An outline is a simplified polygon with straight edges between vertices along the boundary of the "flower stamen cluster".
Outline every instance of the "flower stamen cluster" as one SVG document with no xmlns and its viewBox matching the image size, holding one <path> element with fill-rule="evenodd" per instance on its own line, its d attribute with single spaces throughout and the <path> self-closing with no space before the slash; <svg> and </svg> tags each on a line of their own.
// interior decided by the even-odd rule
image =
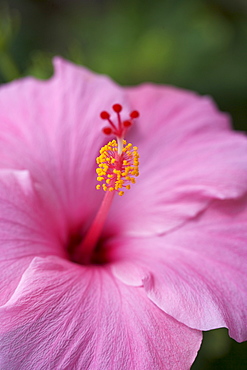
<svg viewBox="0 0 247 370">
<path fill-rule="evenodd" d="M 113 140 L 101 148 L 99 157 L 96 158 L 96 163 L 98 164 L 98 168 L 96 170 L 97 176 L 98 174 L 97 180 L 104 183 L 96 185 L 96 189 L 101 189 L 101 188 L 105 191 L 117 191 L 121 197 L 124 193 L 123 189 L 130 189 L 132 184 L 134 184 L 136 180 L 135 179 L 139 174 L 139 159 L 138 148 L 130 143 L 127 144 L 126 140 L 123 140 L 123 145 L 122 152 L 119 156 L 118 149 L 118 145 L 116 141 L 117 140 Z"/>
</svg>

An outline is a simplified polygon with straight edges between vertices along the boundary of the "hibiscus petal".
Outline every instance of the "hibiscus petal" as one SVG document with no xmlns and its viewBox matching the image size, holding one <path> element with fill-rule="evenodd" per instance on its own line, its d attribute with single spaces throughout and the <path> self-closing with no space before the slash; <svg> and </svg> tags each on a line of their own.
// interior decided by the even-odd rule
<svg viewBox="0 0 247 370">
<path fill-rule="evenodd" d="M 58 227 L 49 213 L 42 204 L 38 189 L 32 180 L 28 171 L 0 170 L 0 245 L 1 249 L 0 260 L 1 277 L 0 282 L 0 304 L 6 301 L 12 293 L 19 281 L 22 274 L 34 256 L 51 255 L 66 256 L 66 250 L 58 237 L 63 237 L 63 232 L 57 232 Z"/>
<path fill-rule="evenodd" d="M 189 369 L 199 348 L 201 340 L 201 333 L 186 327 L 164 313 L 145 296 L 143 289 L 130 287 L 117 281 L 106 268 L 84 268 L 55 257 L 40 258 L 36 257 L 24 273 L 18 286 L 8 302 L 0 308 L 1 327 L 0 332 L 0 360 L 1 368 L 22 369 L 66 369 L 70 368 L 79 369 L 166 369 Z"/>
<path fill-rule="evenodd" d="M 196 215 L 208 206 L 212 199 L 219 199 L 236 198 L 243 195 L 246 190 L 247 176 L 247 141 L 245 136 L 230 131 L 228 117 L 224 114 L 218 112 L 209 98 L 200 97 L 189 92 L 177 89 L 145 86 L 131 90 L 132 105 L 141 111 L 141 116 L 130 136 L 131 141 L 139 147 L 140 157 L 140 175 L 135 186 L 124 195 L 125 201 L 121 199 L 116 199 L 109 218 L 109 229 L 114 228 L 125 234 L 137 236 L 161 234 L 174 228 Z"/>
<path fill-rule="evenodd" d="M 63 257 L 66 255 L 59 240 L 57 230 L 57 226 L 52 218 L 45 208 L 39 195 L 39 189 L 30 176 L 29 171 L 5 170 L 0 170 L 0 236 L 1 250 L 0 261 L 17 259 L 27 256 L 55 254 Z"/>
<path fill-rule="evenodd" d="M 247 234 L 246 224 L 247 220 L 247 198 L 238 200 L 228 200 L 214 203 L 205 213 L 173 232 L 162 237 L 150 238 L 129 238 L 125 241 L 115 241 L 119 251 L 115 251 L 115 259 L 120 261 L 113 266 L 113 273 L 124 282 L 133 285 L 143 285 L 150 299 L 158 305 L 164 311 L 190 327 L 202 330 L 207 330 L 225 326 L 229 328 L 229 335 L 238 341 L 247 340 L 247 250 L 246 246 Z M 131 263 L 135 259 L 135 268 L 131 269 Z M 125 254 L 128 271 L 123 260 Z"/>
<path fill-rule="evenodd" d="M 211 98 L 207 96 L 201 96 L 194 92 L 170 86 L 164 86 L 147 83 L 139 86 L 126 89 L 129 97 L 132 103 L 141 113 L 141 125 L 135 127 L 136 131 L 133 136 L 137 134 L 144 138 L 148 132 L 155 135 L 157 130 L 164 128 L 166 132 L 166 137 L 173 141 L 180 141 L 188 138 L 193 134 L 199 131 L 204 132 L 214 132 L 215 134 L 223 130 L 231 129 L 228 115 L 224 113 L 220 113 Z"/>
<path fill-rule="evenodd" d="M 55 74 L 50 80 L 42 81 L 31 78 L 25 78 L 7 85 L 2 86 L 0 90 L 0 168 L 28 169 L 36 182 L 42 184 L 45 199 L 50 201 L 52 206 L 50 212 L 56 212 L 59 218 L 62 213 L 69 227 L 76 224 L 84 225 L 95 213 L 103 194 L 95 189 L 96 181 L 95 160 L 101 147 L 108 139 L 101 131 L 104 124 L 98 115 L 102 110 L 111 109 L 111 105 L 117 102 L 123 104 L 128 111 L 128 102 L 122 89 L 105 76 L 99 76 L 82 67 L 76 66 L 59 58 L 55 58 Z"/>
</svg>

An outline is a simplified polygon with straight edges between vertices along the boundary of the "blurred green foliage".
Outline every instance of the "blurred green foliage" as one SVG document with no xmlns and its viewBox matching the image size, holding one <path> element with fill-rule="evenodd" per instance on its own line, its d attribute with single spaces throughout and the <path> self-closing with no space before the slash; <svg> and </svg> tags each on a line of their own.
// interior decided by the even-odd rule
<svg viewBox="0 0 247 370">
<path fill-rule="evenodd" d="M 2 5 L 0 8 L 0 70 L 7 81 L 17 78 L 20 76 L 18 69 L 13 59 L 9 53 L 9 46 L 12 42 L 17 31 L 19 23 L 19 17 L 18 13 L 14 11 L 10 13 L 7 5 Z"/>
<path fill-rule="evenodd" d="M 239 343 L 236 342 L 228 336 L 228 332 L 227 329 L 219 329 L 207 332 L 204 332 L 202 345 L 196 360 L 192 366 L 191 370 L 247 370 L 247 342 Z"/>
<path fill-rule="evenodd" d="M 0 7 L 0 82 L 7 82 L 18 77 L 33 75 L 39 78 L 48 78 L 52 73 L 51 56 L 60 55 L 76 63 L 85 65 L 97 72 L 108 74 L 120 84 L 136 84 L 146 81 L 173 85 L 198 91 L 199 93 L 212 95 L 221 109 L 231 113 L 236 129 L 247 130 L 247 1 L 243 0 L 116 0 L 9 0 L 2 3 Z M 206 369 L 243 370 L 247 368 L 247 343 L 238 344 L 229 338 L 226 330 L 221 329 L 206 333 L 198 358 L 193 366 L 193 370 Z"/>
</svg>

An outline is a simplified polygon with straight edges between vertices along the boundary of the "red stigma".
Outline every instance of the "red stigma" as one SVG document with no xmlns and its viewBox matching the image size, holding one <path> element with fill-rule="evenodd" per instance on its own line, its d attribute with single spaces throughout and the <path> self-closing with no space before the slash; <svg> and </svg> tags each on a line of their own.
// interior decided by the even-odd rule
<svg viewBox="0 0 247 370">
<path fill-rule="evenodd" d="M 124 127 L 130 127 L 132 124 L 132 122 L 128 121 L 124 121 L 123 123 Z"/>
<path fill-rule="evenodd" d="M 122 110 L 122 106 L 119 104 L 114 104 L 112 107 L 112 108 L 116 113 L 120 113 Z"/>
<path fill-rule="evenodd" d="M 112 134 L 116 136 L 118 138 L 123 139 L 127 130 L 131 125 L 132 127 L 133 121 L 134 119 L 139 117 L 139 113 L 137 110 L 133 110 L 129 115 L 129 119 L 123 121 L 121 118 L 120 112 L 124 109 L 123 108 L 121 104 L 116 103 L 112 105 L 112 109 L 116 114 L 116 119 L 112 121 L 110 114 L 106 111 L 102 111 L 100 114 L 101 119 L 109 121 L 108 122 L 110 127 L 104 127 L 102 130 L 104 134 L 108 135 Z"/>
<path fill-rule="evenodd" d="M 137 110 L 135 110 L 130 113 L 130 117 L 134 119 L 134 118 L 138 118 L 140 114 L 139 113 Z"/>
<path fill-rule="evenodd" d="M 110 135 L 112 133 L 112 129 L 109 127 L 104 127 L 102 130 L 103 133 L 107 135 Z"/>
<path fill-rule="evenodd" d="M 100 114 L 100 117 L 105 120 L 109 119 L 110 118 L 110 114 L 108 112 L 104 111 L 103 110 Z"/>
</svg>

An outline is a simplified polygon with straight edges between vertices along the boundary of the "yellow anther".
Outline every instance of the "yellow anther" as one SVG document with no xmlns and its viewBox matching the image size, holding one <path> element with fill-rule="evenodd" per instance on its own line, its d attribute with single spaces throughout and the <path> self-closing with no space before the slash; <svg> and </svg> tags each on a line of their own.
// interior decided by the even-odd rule
<svg viewBox="0 0 247 370">
<path fill-rule="evenodd" d="M 116 140 L 112 140 L 106 145 L 101 148 L 99 157 L 95 160 L 99 167 L 96 170 L 97 176 L 98 174 L 97 180 L 103 182 L 102 186 L 97 184 L 96 189 L 100 189 L 101 188 L 105 191 L 118 191 L 119 196 L 124 194 L 123 188 L 128 189 L 131 188 L 130 184 L 135 183 L 135 177 L 139 175 L 138 167 L 139 163 L 138 159 L 139 155 L 137 151 L 137 147 L 133 147 L 131 143 L 127 144 L 125 140 L 123 140 L 123 146 L 121 154 L 118 151 L 118 145 Z"/>
<path fill-rule="evenodd" d="M 101 185 L 99 184 L 98 185 L 97 183 L 96 188 L 98 191 L 101 187 Z"/>
</svg>

